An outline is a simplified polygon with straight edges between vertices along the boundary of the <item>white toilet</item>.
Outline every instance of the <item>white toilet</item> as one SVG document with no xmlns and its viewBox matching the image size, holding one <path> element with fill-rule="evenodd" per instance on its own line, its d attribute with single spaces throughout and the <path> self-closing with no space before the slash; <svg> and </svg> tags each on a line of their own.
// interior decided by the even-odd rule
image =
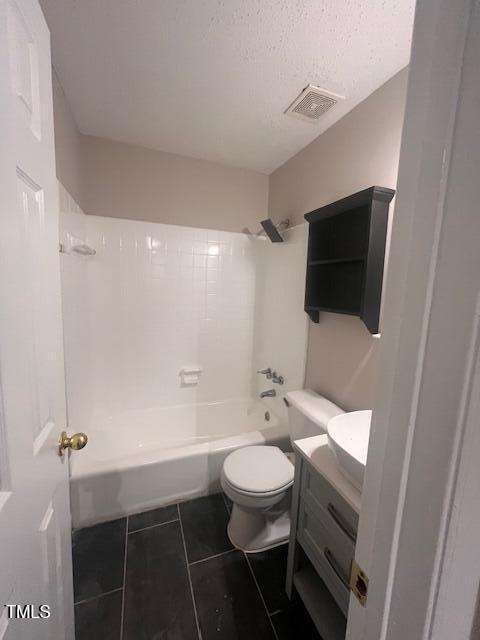
<svg viewBox="0 0 480 640">
<path fill-rule="evenodd" d="M 288 539 L 290 528 L 290 511 L 291 489 L 294 478 L 293 453 L 284 454 L 279 447 L 259 445 L 237 449 L 226 458 L 222 469 L 221 482 L 223 490 L 233 503 L 228 529 L 229 538 L 234 546 L 246 552 L 258 552 L 280 545 Z M 310 390 L 301 390 L 287 393 L 286 398 L 289 428 L 291 442 L 298 439 L 325 433 L 328 421 L 343 411 L 330 401 Z"/>
</svg>

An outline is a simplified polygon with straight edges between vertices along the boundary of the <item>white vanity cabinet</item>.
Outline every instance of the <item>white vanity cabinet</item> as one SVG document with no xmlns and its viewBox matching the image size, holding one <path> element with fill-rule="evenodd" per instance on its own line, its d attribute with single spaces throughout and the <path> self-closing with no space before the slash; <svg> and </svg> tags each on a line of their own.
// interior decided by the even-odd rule
<svg viewBox="0 0 480 640">
<path fill-rule="evenodd" d="M 326 436 L 316 436 L 295 442 L 296 463 L 292 505 L 292 519 L 288 559 L 286 589 L 290 598 L 296 591 L 306 606 L 323 640 L 344 640 L 349 598 L 349 581 L 351 565 L 354 555 L 361 494 L 340 472 L 334 456 L 328 446 Z"/>
</svg>

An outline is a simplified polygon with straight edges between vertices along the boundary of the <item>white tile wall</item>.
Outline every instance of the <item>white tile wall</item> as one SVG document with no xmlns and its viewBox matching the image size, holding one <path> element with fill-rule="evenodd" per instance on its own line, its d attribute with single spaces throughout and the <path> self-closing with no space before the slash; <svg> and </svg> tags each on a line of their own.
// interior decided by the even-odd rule
<svg viewBox="0 0 480 640">
<path fill-rule="evenodd" d="M 88 243 L 98 251 L 96 257 L 88 262 L 88 281 L 90 304 L 91 367 L 95 416 L 99 417 L 127 409 L 217 400 L 250 395 L 255 287 L 255 256 L 251 242 L 246 235 L 101 217 L 87 216 Z M 179 373 L 181 366 L 198 363 L 203 369 L 200 382 L 196 387 L 181 387 Z"/>
<path fill-rule="evenodd" d="M 220 400 L 250 395 L 266 388 L 264 380 L 252 373 L 259 367 L 272 366 L 286 377 L 285 390 L 303 386 L 306 347 L 307 323 L 303 308 L 303 299 L 306 247 L 306 226 L 302 225 L 286 232 L 286 243 L 276 245 L 241 234 L 84 215 L 60 185 L 61 219 L 61 242 L 69 231 L 96 249 L 96 256 L 62 255 L 62 284 L 69 421 L 71 429 L 85 429 L 90 422 L 131 409 Z M 200 384 L 182 388 L 179 373 L 182 366 L 196 364 L 203 368 Z"/>
</svg>

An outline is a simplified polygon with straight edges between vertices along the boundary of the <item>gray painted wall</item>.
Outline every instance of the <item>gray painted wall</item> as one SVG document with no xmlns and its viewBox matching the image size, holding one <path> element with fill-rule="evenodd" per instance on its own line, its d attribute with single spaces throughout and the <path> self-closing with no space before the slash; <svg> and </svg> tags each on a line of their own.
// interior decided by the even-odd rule
<svg viewBox="0 0 480 640">
<path fill-rule="evenodd" d="M 82 159 L 83 201 L 85 213 L 90 214 L 240 232 L 247 226 L 254 232 L 260 228 L 259 221 L 266 217 L 268 204 L 268 176 L 252 171 L 229 167 L 206 161 L 193 159 L 89 136 L 82 136 Z"/>
<path fill-rule="evenodd" d="M 254 171 L 228 167 L 207 161 L 198 160 L 80 134 L 76 126 L 60 85 L 55 77 L 53 88 L 57 177 L 87 214 L 140 220 L 240 232 L 245 229 L 255 232 L 260 229 L 259 221 L 266 217 L 268 205 L 268 176 Z"/>
<path fill-rule="evenodd" d="M 52 71 L 54 122 L 56 166 L 57 177 L 67 190 L 74 198 L 80 206 L 83 206 L 83 194 L 81 182 L 81 135 L 77 128 L 62 88 L 59 82 L 54 69 Z"/>
<path fill-rule="evenodd" d="M 271 175 L 269 189 L 269 216 L 278 220 L 288 216 L 294 224 L 301 222 L 305 213 L 362 189 L 374 185 L 395 188 L 396 184 L 406 92 L 407 71 L 403 70 L 343 118 Z M 318 324 L 310 323 L 306 378 L 306 386 L 324 394 L 345 409 L 352 410 L 372 407 L 378 362 L 379 341 L 373 338 L 360 320 L 352 316 L 322 313 Z"/>
</svg>

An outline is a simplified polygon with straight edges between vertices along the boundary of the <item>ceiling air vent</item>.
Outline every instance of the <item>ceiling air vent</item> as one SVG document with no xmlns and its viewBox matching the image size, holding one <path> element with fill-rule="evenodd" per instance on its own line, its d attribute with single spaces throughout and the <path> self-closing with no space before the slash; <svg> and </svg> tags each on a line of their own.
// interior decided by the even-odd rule
<svg viewBox="0 0 480 640">
<path fill-rule="evenodd" d="M 344 99 L 344 97 L 327 91 L 310 84 L 300 94 L 288 108 L 285 112 L 288 115 L 312 122 L 317 120 L 338 102 Z"/>
</svg>

